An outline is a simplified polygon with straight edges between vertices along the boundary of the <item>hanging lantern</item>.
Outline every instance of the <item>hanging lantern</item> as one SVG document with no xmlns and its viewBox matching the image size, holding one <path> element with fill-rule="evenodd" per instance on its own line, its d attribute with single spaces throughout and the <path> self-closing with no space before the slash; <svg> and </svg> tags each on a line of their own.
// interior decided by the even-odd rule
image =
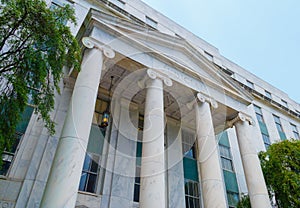
<svg viewBox="0 0 300 208">
<path fill-rule="evenodd" d="M 101 128 L 106 128 L 108 126 L 110 114 L 108 110 L 107 112 L 106 109 L 103 113 L 101 122 L 100 127 Z"/>
<path fill-rule="evenodd" d="M 114 77 L 112 75 L 111 77 L 111 81 L 109 91 L 109 101 L 106 109 L 103 113 L 101 123 L 99 126 L 101 128 L 106 128 L 108 126 L 109 122 L 110 114 L 109 109 L 110 111 L 110 97 L 112 86 L 112 82 Z"/>
</svg>

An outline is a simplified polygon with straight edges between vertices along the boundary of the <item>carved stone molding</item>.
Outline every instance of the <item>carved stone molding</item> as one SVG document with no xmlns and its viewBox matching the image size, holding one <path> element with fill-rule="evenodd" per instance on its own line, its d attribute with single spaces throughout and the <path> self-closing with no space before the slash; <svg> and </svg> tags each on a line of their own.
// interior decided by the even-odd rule
<svg viewBox="0 0 300 208">
<path fill-rule="evenodd" d="M 94 48 L 99 50 L 103 52 L 104 55 L 108 58 L 113 58 L 115 57 L 115 53 L 110 47 L 103 45 L 102 46 L 97 43 L 97 41 L 90 37 L 83 37 L 82 40 L 83 45 L 88 48 L 90 49 Z"/>
<path fill-rule="evenodd" d="M 251 125 L 254 125 L 254 122 L 251 116 L 245 114 L 241 112 L 239 112 L 237 116 L 233 119 L 227 122 L 227 125 L 231 128 L 233 127 L 235 123 L 240 121 L 244 122 L 248 122 L 250 126 Z"/>
<path fill-rule="evenodd" d="M 14 202 L 7 201 L 1 200 L 0 201 L 0 208 L 13 208 L 14 206 Z"/>
<path fill-rule="evenodd" d="M 191 110 L 193 107 L 195 103 L 196 105 L 197 101 L 197 100 L 202 103 L 206 102 L 210 104 L 212 108 L 216 108 L 214 109 L 218 108 L 218 104 L 216 100 L 209 96 L 205 95 L 204 94 L 199 92 L 198 94 L 197 92 L 197 99 L 194 100 L 189 103 L 187 103 L 187 107 Z"/>
</svg>

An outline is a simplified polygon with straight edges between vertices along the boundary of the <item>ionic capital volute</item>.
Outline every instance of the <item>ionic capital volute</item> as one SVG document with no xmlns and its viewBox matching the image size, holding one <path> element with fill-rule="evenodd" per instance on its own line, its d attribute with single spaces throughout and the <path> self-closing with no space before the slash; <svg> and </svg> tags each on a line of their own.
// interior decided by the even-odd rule
<svg viewBox="0 0 300 208">
<path fill-rule="evenodd" d="M 218 104 L 216 100 L 213 98 L 204 94 L 199 92 L 198 94 L 197 92 L 197 98 L 192 101 L 189 103 L 187 103 L 187 107 L 190 109 L 192 109 L 194 105 L 195 104 L 199 102 L 201 103 L 205 103 L 205 102 L 209 103 L 211 107 L 215 109 L 218 108 Z"/>
<path fill-rule="evenodd" d="M 237 116 L 233 119 L 227 122 L 227 125 L 231 128 L 236 124 L 234 123 L 241 122 L 248 122 L 250 126 L 251 125 L 254 125 L 254 121 L 253 121 L 252 117 L 244 113 L 240 112 L 239 112 Z"/>
<path fill-rule="evenodd" d="M 158 79 L 162 80 L 165 85 L 170 87 L 170 86 L 174 85 L 173 84 L 172 80 L 169 77 L 169 76 L 157 71 L 158 70 L 151 69 L 147 69 L 146 76 L 142 80 L 138 81 L 138 84 L 140 88 L 144 88 L 147 80 L 152 79 Z"/>
<path fill-rule="evenodd" d="M 109 58 L 113 58 L 115 57 L 115 53 L 109 46 L 101 45 L 93 38 L 91 37 L 83 37 L 82 40 L 83 45 L 88 48 L 90 49 L 94 48 L 99 50 L 102 51 L 105 56 L 105 57 Z"/>
</svg>

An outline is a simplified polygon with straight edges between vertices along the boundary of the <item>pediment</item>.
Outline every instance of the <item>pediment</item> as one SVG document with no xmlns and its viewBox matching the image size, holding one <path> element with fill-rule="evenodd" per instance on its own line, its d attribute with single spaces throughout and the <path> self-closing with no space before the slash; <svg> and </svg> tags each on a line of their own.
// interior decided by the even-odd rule
<svg viewBox="0 0 300 208">
<path fill-rule="evenodd" d="M 148 55 L 153 57 L 163 63 L 164 63 L 165 68 L 178 70 L 182 73 L 199 80 L 207 85 L 220 89 L 231 97 L 247 105 L 250 104 L 253 99 L 251 95 L 240 87 L 236 82 L 213 63 L 204 57 L 203 52 L 198 50 L 194 47 L 186 40 L 180 37 L 163 33 L 156 30 L 148 26 L 144 23 L 140 21 L 136 21 L 110 11 L 97 11 L 92 9 L 89 14 L 88 21 L 89 28 L 84 28 L 87 30 L 92 31 L 91 27 L 95 27 L 105 31 L 114 36 L 115 39 L 118 39 L 118 43 L 123 42 L 129 44 L 128 47 L 134 47 L 143 51 Z M 117 44 L 114 45 L 111 40 L 106 42 L 117 49 Z M 145 62 L 144 65 L 148 67 L 153 67 Z M 120 51 L 125 57 L 128 53 Z M 167 73 L 173 72 L 169 70 L 165 72 Z"/>
</svg>

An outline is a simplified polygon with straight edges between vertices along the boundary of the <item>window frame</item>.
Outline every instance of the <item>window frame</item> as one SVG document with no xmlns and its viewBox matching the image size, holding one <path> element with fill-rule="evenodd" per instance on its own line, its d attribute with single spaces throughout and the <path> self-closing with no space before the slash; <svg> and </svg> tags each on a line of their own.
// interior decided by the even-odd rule
<svg viewBox="0 0 300 208">
<path fill-rule="evenodd" d="M 194 181 L 189 179 L 184 179 L 184 183 L 185 197 L 185 207 L 188 208 L 197 208 L 201 207 L 201 202 L 200 195 L 201 197 L 200 188 L 200 184 L 198 181 Z M 193 202 L 193 204 L 190 204 L 191 199 Z M 193 193 L 190 193 L 191 189 Z"/>
<path fill-rule="evenodd" d="M 226 170 L 231 172 L 235 172 L 234 169 L 234 167 L 232 159 L 232 154 L 230 149 L 231 148 L 224 145 L 220 144 L 219 145 L 219 150 L 221 161 L 221 165 L 223 170 Z M 222 150 L 226 150 L 227 153 L 226 154 L 222 154 L 225 152 Z"/>
<path fill-rule="evenodd" d="M 151 18 L 152 17 L 146 16 L 145 17 L 145 23 L 153 28 L 157 29 L 158 25 L 158 22 Z"/>
<path fill-rule="evenodd" d="M 265 91 L 265 96 L 270 99 L 272 99 L 272 95 L 271 92 L 270 92 L 266 90 Z"/>
<path fill-rule="evenodd" d="M 248 80 L 246 80 L 246 84 L 249 88 L 254 89 L 254 83 Z"/>
<path fill-rule="evenodd" d="M 292 127 L 292 131 L 295 137 L 294 139 L 295 139 L 299 140 L 300 138 L 299 132 L 296 125 L 292 123 L 290 123 L 291 127 Z"/>
<path fill-rule="evenodd" d="M 90 193 L 96 193 L 97 191 L 97 187 L 99 176 L 100 168 L 100 164 L 101 156 L 97 154 L 87 152 L 85 158 L 83 166 L 81 173 L 80 183 L 78 189 L 80 191 Z M 91 175 L 92 176 L 96 176 L 95 181 L 93 185 L 92 190 L 90 190 L 88 185 L 89 185 Z M 89 157 L 91 158 L 89 163 L 88 165 L 88 169 L 85 169 L 85 164 L 87 160 L 85 160 Z M 97 164 L 96 171 L 92 171 L 91 169 L 93 164 L 93 162 Z M 82 179 L 85 173 L 86 174 L 85 179 Z M 81 185 L 83 182 L 84 186 L 82 189 Z M 94 157 L 96 157 L 99 159 L 95 160 L 94 161 Z"/>
</svg>

